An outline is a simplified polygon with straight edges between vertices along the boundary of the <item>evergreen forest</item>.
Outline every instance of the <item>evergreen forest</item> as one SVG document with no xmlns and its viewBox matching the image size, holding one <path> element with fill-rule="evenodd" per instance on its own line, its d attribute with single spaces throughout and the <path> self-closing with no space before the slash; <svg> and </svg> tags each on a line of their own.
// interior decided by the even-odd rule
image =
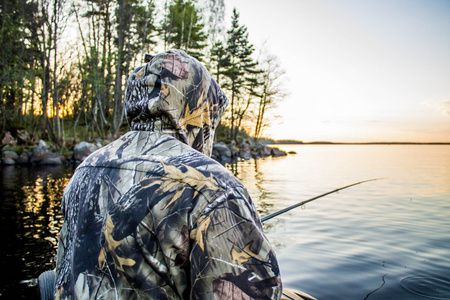
<svg viewBox="0 0 450 300">
<path fill-rule="evenodd" d="M 227 94 L 230 104 L 223 119 L 218 135 L 221 140 L 236 140 L 243 137 L 262 138 L 265 128 L 276 120 L 275 107 L 286 95 L 282 82 L 284 72 L 276 56 L 270 53 L 264 45 L 256 47 L 249 38 L 249 32 L 235 8 L 227 20 L 225 13 L 226 0 L 1 0 L 0 5 L 0 139 L 8 132 L 13 135 L 22 129 L 49 141 L 58 149 L 70 146 L 80 141 L 100 138 L 112 140 L 129 129 L 124 114 L 123 101 L 126 79 L 133 69 L 143 64 L 146 53 L 155 54 L 174 48 L 182 49 L 205 65 Z"/>
</svg>

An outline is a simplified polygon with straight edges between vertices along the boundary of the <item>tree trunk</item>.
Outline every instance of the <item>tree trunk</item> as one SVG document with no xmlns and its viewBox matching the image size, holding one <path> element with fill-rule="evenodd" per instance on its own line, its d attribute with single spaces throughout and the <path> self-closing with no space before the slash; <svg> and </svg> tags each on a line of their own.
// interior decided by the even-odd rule
<svg viewBox="0 0 450 300">
<path fill-rule="evenodd" d="M 57 37 L 58 31 L 58 17 L 59 11 L 58 4 L 58 0 L 54 0 L 54 35 L 53 39 L 54 47 L 54 51 L 53 56 L 54 54 L 53 79 L 53 110 L 54 128 L 56 128 L 55 139 L 56 137 L 55 143 L 58 148 L 62 146 L 61 143 L 61 132 L 59 114 L 59 97 L 58 92 L 57 69 L 57 49 L 58 35 Z"/>
<path fill-rule="evenodd" d="M 113 126 L 114 138 L 119 130 L 121 124 L 122 116 L 122 79 L 123 57 L 123 53 L 125 34 L 125 28 L 124 11 L 125 7 L 124 0 L 119 0 L 118 3 L 119 4 L 118 11 L 118 22 L 119 20 L 118 29 L 118 54 L 116 60 L 116 74 L 114 90 L 114 119 Z"/>
</svg>

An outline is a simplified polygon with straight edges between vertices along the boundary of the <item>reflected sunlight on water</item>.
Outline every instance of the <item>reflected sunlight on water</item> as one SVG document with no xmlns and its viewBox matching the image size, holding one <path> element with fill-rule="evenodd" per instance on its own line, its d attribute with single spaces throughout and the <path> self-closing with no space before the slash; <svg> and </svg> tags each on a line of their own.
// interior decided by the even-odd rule
<svg viewBox="0 0 450 300">
<path fill-rule="evenodd" d="M 1 283 L 0 295 L 7 298 L 22 298 L 31 299 L 37 297 L 35 290 L 18 282 L 35 278 L 43 271 L 54 267 L 54 259 L 57 247 L 57 237 L 63 221 L 60 209 L 60 203 L 63 191 L 73 173 L 72 168 L 64 167 L 44 167 L 22 168 L 9 166 L 1 168 L 1 188 L 0 193 L 1 197 L 1 224 L 3 239 L 1 247 L 1 253 L 4 258 L 1 262 L 1 267 L 3 274 L 7 274 L 7 278 Z"/>
<path fill-rule="evenodd" d="M 424 295 L 411 293 L 399 284 L 404 277 L 428 275 L 431 279 L 450 275 L 450 239 L 448 232 L 450 225 L 450 146 L 384 145 L 276 145 L 287 151 L 294 150 L 299 154 L 278 158 L 269 158 L 241 163 L 247 170 L 240 172 L 238 176 L 248 188 L 257 207 L 263 216 L 309 198 L 348 184 L 367 179 L 385 177 L 389 179 L 362 184 L 307 204 L 304 208 L 289 212 L 265 223 L 269 238 L 276 249 L 282 272 L 284 284 L 303 290 L 320 299 L 364 299 L 368 294 L 373 299 L 424 299 Z M 382 285 L 381 289 L 370 293 Z M 441 279 L 448 283 L 448 278 Z"/>
<path fill-rule="evenodd" d="M 226 165 L 247 187 L 259 213 L 264 216 L 304 200 L 343 186 L 371 178 L 388 178 L 383 180 L 362 184 L 322 198 L 266 222 L 264 227 L 276 251 L 285 285 L 302 290 L 320 299 L 447 299 L 450 285 L 450 171 L 450 146 L 386 145 L 276 145 L 284 150 L 295 150 L 298 154 L 284 157 L 242 161 Z M 63 221 L 60 210 L 60 203 L 63 191 L 73 173 L 73 169 L 66 167 L 27 168 L 1 167 L 0 199 L 2 238 L 3 242 L 0 246 L 2 257 L 1 266 L 3 274 L 7 276 L 0 287 L 0 295 L 9 298 L 36 298 L 34 291 L 18 282 L 36 277 L 43 271 L 53 268 L 59 231 Z"/>
</svg>

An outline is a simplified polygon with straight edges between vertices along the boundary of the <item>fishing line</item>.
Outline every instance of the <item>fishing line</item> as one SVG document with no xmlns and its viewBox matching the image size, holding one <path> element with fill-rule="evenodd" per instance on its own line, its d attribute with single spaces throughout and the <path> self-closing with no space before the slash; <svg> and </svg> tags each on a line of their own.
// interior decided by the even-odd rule
<svg viewBox="0 0 450 300">
<path fill-rule="evenodd" d="M 329 192 L 320 195 L 298 203 L 286 208 L 261 218 L 261 222 L 264 222 L 279 215 L 289 211 L 300 206 L 302 206 L 307 203 L 318 199 L 333 193 L 335 193 L 341 190 L 346 189 L 353 186 L 372 181 L 380 180 L 386 178 L 377 178 L 375 179 L 365 180 L 333 190 Z"/>
</svg>

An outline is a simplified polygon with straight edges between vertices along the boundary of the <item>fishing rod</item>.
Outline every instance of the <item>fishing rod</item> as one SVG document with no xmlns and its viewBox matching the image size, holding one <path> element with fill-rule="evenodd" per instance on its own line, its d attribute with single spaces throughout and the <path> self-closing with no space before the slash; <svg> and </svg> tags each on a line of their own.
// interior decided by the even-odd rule
<svg viewBox="0 0 450 300">
<path fill-rule="evenodd" d="M 377 179 L 372 179 L 358 182 L 353 184 L 342 187 L 331 191 L 309 199 L 298 203 L 286 208 L 261 218 L 261 222 L 264 222 L 277 216 L 298 207 L 310 202 L 328 195 L 353 186 L 368 182 L 373 181 L 384 179 L 385 178 L 375 178 Z"/>
</svg>

